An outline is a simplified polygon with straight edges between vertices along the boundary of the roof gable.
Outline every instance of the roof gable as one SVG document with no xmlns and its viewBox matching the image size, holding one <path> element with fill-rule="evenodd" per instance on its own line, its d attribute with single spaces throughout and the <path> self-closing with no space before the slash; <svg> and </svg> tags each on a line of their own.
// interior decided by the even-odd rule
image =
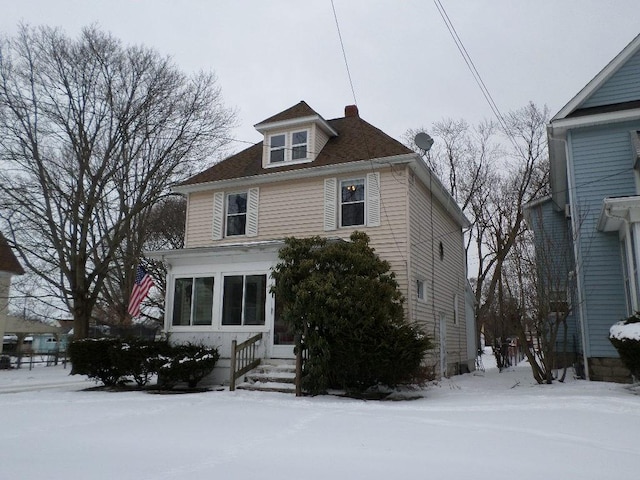
<svg viewBox="0 0 640 480">
<path fill-rule="evenodd" d="M 302 101 L 297 104 L 260 122 L 254 126 L 256 127 L 260 125 L 280 122 L 294 119 L 302 117 L 319 116 L 319 114 L 312 109 L 306 102 Z"/>
<path fill-rule="evenodd" d="M 2 233 L 0 233 L 0 271 L 7 272 L 18 275 L 24 274 L 24 271 L 18 260 L 15 256 L 11 248 Z"/>
<path fill-rule="evenodd" d="M 269 173 L 303 169 L 307 168 L 340 164 L 378 158 L 409 154 L 414 154 L 412 150 L 362 119 L 358 116 L 349 116 L 330 120 L 326 122 L 338 135 L 330 138 L 313 162 L 297 164 L 285 164 L 267 169 L 263 168 L 262 161 L 263 142 L 258 143 L 214 165 L 208 169 L 192 177 L 180 185 L 184 186 L 217 181 L 251 177 Z M 279 114 L 270 119 L 276 118 L 276 122 L 282 120 Z M 309 106 L 304 107 L 299 104 L 291 108 L 298 107 L 304 109 Z"/>
<path fill-rule="evenodd" d="M 552 118 L 551 122 L 572 116 L 593 113 L 600 113 L 599 108 L 614 104 L 627 104 L 632 104 L 627 108 L 636 108 L 633 104 L 635 100 L 640 100 L 640 83 L 637 79 L 640 72 L 640 35 L 638 35 L 603 69 L 574 97 Z M 595 109 L 590 111 L 585 109 Z"/>
</svg>

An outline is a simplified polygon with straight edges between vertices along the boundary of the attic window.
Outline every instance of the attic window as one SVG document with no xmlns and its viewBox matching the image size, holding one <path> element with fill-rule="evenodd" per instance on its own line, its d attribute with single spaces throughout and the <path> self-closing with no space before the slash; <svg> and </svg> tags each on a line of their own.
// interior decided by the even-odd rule
<svg viewBox="0 0 640 480">
<path fill-rule="evenodd" d="M 286 162 L 298 162 L 307 161 L 309 158 L 308 146 L 309 130 L 300 130 L 286 133 L 272 135 L 268 137 L 269 147 L 269 164 L 274 165 L 279 165 Z"/>
<path fill-rule="evenodd" d="M 300 131 L 292 133 L 292 160 L 306 159 L 307 155 L 307 131 Z"/>
<path fill-rule="evenodd" d="M 270 163 L 274 163 L 283 162 L 285 159 L 285 141 L 286 137 L 283 133 L 279 135 L 275 135 L 270 137 Z"/>
</svg>

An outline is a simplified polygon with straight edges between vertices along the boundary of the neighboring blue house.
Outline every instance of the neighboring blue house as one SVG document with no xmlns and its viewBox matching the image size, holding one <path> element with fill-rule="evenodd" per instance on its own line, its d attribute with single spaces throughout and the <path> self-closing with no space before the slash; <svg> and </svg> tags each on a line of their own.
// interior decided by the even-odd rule
<svg viewBox="0 0 640 480">
<path fill-rule="evenodd" d="M 552 118 L 548 126 L 551 196 L 528 204 L 529 223 L 535 231 L 537 246 L 555 242 L 555 272 L 574 283 L 573 293 L 568 300 L 571 305 L 572 337 L 576 339 L 576 350 L 587 379 L 629 381 L 630 377 L 608 339 L 609 328 L 615 322 L 640 309 L 640 134 L 640 34 Z"/>
</svg>

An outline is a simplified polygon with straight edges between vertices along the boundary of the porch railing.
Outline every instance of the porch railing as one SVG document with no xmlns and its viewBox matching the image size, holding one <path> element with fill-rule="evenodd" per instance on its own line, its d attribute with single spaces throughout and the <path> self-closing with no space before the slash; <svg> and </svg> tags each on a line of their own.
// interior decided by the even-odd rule
<svg viewBox="0 0 640 480">
<path fill-rule="evenodd" d="M 263 334 L 259 333 L 243 342 L 238 344 L 236 340 L 232 341 L 231 353 L 230 382 L 230 391 L 235 391 L 236 380 L 249 371 L 257 367 L 260 363 L 260 358 L 256 358 L 257 344 L 262 338 Z"/>
</svg>

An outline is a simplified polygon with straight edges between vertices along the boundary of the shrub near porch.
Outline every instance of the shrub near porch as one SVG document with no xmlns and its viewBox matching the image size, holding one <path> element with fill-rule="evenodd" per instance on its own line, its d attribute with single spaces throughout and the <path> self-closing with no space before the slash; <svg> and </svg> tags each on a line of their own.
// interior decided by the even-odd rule
<svg viewBox="0 0 640 480">
<path fill-rule="evenodd" d="M 369 245 L 368 235 L 354 231 L 349 242 L 333 241 L 317 237 L 302 239 L 288 238 L 279 255 L 281 260 L 272 273 L 275 280 L 274 292 L 282 309 L 282 317 L 302 340 L 302 345 L 309 351 L 302 378 L 303 388 L 313 394 L 321 393 L 328 388 L 340 388 L 355 394 L 380 384 L 390 386 L 411 382 L 418 376 L 423 357 L 431 345 L 430 339 L 415 326 L 404 320 L 403 299 L 388 262 L 381 260 Z"/>
</svg>

